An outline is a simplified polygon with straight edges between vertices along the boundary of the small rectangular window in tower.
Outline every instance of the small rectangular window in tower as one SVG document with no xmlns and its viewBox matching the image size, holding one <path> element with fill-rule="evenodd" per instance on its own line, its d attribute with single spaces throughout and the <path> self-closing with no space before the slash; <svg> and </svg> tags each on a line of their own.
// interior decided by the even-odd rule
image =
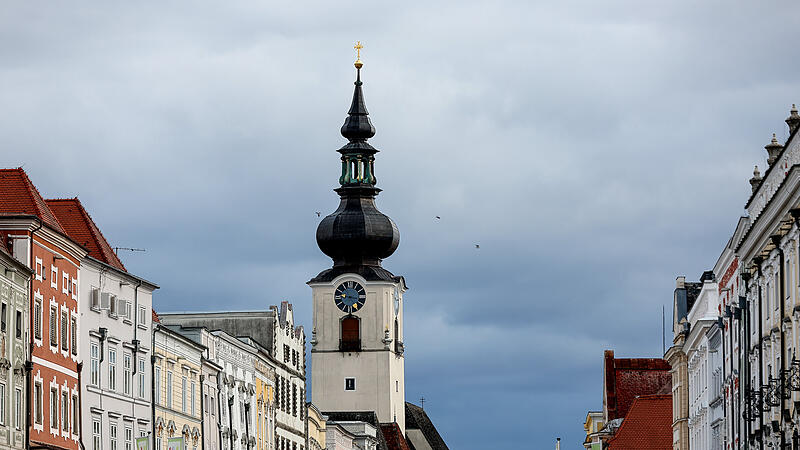
<svg viewBox="0 0 800 450">
<path fill-rule="evenodd" d="M 345 391 L 355 391 L 356 389 L 356 379 L 354 378 L 345 378 Z"/>
</svg>

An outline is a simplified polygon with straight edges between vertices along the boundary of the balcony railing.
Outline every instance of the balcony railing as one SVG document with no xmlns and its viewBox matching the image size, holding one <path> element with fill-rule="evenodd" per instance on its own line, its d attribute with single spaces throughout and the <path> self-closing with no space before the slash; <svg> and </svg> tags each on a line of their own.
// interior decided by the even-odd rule
<svg viewBox="0 0 800 450">
<path fill-rule="evenodd" d="M 361 352 L 361 339 L 355 340 L 341 340 L 340 338 L 339 345 L 339 350 L 343 352 Z"/>
</svg>

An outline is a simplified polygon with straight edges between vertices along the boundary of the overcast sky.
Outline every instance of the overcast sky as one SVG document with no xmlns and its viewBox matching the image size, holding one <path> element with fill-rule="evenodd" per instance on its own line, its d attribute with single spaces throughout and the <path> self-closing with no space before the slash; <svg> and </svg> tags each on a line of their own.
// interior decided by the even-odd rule
<svg viewBox="0 0 800 450">
<path fill-rule="evenodd" d="M 23 166 L 45 197 L 79 197 L 113 245 L 146 248 L 147 252 L 120 254 L 129 270 L 162 286 L 153 299 L 157 311 L 261 309 L 288 299 L 308 330 L 312 293 L 305 282 L 332 263 L 315 246 L 316 212 L 331 213 L 337 205 L 339 131 L 352 97 L 354 41 L 363 41 L 364 91 L 376 133 L 379 208 L 394 219 L 401 232 L 401 247 L 383 265 L 409 282 L 405 306 L 407 400 L 426 398 L 425 407 L 452 449 L 551 448 L 559 435 L 566 449 L 581 449 L 585 412 L 602 408 L 602 353 L 606 348 L 623 357 L 661 357 L 661 305 L 670 306 L 676 275 L 695 280 L 714 264 L 744 208 L 754 164 L 764 167 L 770 134 L 786 139 L 785 119 L 793 102 L 800 103 L 800 61 L 797 57 L 800 5 L 797 1 L 749 2 L 638 1 L 478 2 L 461 0 L 424 2 L 242 2 L 101 2 L 97 5 L 2 1 L 0 24 L 0 167 Z"/>
</svg>

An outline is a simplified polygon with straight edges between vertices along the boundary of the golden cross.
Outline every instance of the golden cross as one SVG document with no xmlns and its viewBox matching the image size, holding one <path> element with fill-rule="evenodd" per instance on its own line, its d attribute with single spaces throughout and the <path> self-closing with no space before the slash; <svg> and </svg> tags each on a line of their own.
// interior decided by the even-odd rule
<svg viewBox="0 0 800 450">
<path fill-rule="evenodd" d="M 354 47 L 357 51 L 357 59 L 361 60 L 360 59 L 360 51 L 363 47 L 363 46 L 360 41 L 357 41 L 356 45 Z"/>
</svg>

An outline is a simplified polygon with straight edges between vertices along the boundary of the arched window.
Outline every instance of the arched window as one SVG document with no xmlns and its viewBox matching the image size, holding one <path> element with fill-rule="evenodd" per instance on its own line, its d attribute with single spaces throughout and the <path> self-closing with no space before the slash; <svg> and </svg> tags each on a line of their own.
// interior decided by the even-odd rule
<svg viewBox="0 0 800 450">
<path fill-rule="evenodd" d="M 354 316 L 349 316 L 342 319 L 340 323 L 341 328 L 340 351 L 360 351 L 361 347 L 360 336 L 360 323 L 358 318 Z"/>
</svg>

